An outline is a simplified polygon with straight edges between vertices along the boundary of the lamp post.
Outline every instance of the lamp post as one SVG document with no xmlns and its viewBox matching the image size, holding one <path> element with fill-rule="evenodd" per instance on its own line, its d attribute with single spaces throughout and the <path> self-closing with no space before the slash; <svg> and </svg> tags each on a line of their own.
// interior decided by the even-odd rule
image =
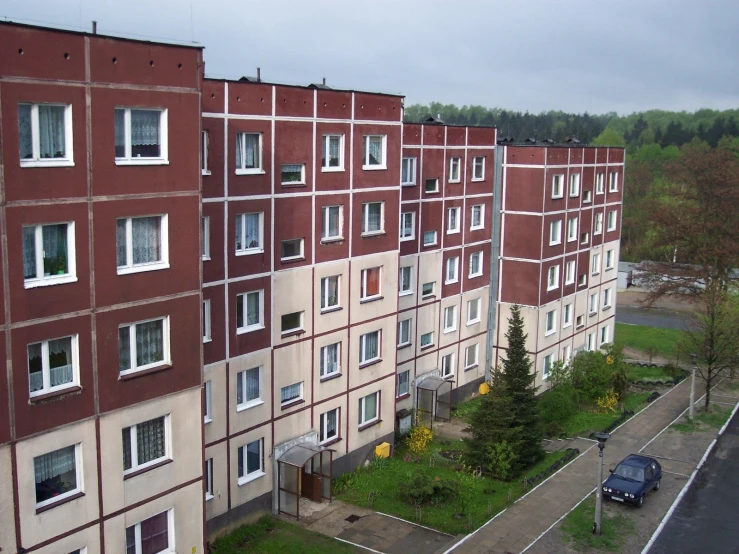
<svg viewBox="0 0 739 554">
<path fill-rule="evenodd" d="M 692 373 L 690 394 L 689 421 L 692 423 L 694 420 L 694 414 L 695 392 L 695 383 L 697 364 L 696 362 L 697 358 L 697 354 L 693 353 L 691 354 L 692 364 Z"/>
<path fill-rule="evenodd" d="M 595 436 L 598 441 L 599 457 L 598 476 L 597 480 L 596 495 L 595 520 L 594 522 L 593 533 L 597 535 L 601 535 L 602 505 L 603 467 L 603 452 L 606 441 L 610 438 L 610 434 L 606 433 L 596 433 Z"/>
</svg>

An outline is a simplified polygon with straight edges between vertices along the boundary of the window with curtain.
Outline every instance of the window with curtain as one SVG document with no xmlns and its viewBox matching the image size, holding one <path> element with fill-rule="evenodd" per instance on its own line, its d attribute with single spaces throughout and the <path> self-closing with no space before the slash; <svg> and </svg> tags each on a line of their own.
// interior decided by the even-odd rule
<svg viewBox="0 0 739 554">
<path fill-rule="evenodd" d="M 166 433 L 166 416 L 156 418 L 122 429 L 123 459 L 124 472 L 132 472 L 167 458 Z"/>
<path fill-rule="evenodd" d="M 368 203 L 363 203 L 362 233 L 364 234 L 380 232 L 383 230 L 383 202 L 372 202 Z"/>
<path fill-rule="evenodd" d="M 423 242 L 424 246 L 431 246 L 436 244 L 437 238 L 437 231 L 425 231 L 423 235 Z"/>
<path fill-rule="evenodd" d="M 115 154 L 117 160 L 132 161 L 151 159 L 166 159 L 166 154 L 164 150 L 163 133 L 166 129 L 165 122 L 166 110 L 148 109 L 116 108 L 114 120 L 115 130 Z"/>
<path fill-rule="evenodd" d="M 117 256 L 117 265 L 119 273 L 147 266 L 159 265 L 165 266 L 168 261 L 166 253 L 168 249 L 165 238 L 167 233 L 166 226 L 167 216 L 148 216 L 144 217 L 124 218 L 117 219 L 116 234 Z"/>
<path fill-rule="evenodd" d="M 281 315 L 281 333 L 285 334 L 301 330 L 303 329 L 303 311 Z"/>
<path fill-rule="evenodd" d="M 262 366 L 241 371 L 237 375 L 237 407 L 243 409 L 257 404 L 261 404 L 261 392 L 262 387 L 261 380 Z"/>
<path fill-rule="evenodd" d="M 283 185 L 298 184 L 305 184 L 305 179 L 304 172 L 305 168 L 305 164 L 282 164 L 281 169 L 281 182 Z"/>
<path fill-rule="evenodd" d="M 41 163 L 45 165 L 54 165 L 60 162 L 68 163 L 72 161 L 71 146 L 67 141 L 71 141 L 71 105 L 57 105 L 20 103 L 19 108 L 19 142 L 21 166 L 36 163 Z"/>
<path fill-rule="evenodd" d="M 458 277 L 459 257 L 448 258 L 446 265 L 446 283 L 454 283 L 458 281 Z"/>
<path fill-rule="evenodd" d="M 260 252 L 263 250 L 262 239 L 262 229 L 263 213 L 257 213 L 236 214 L 236 254 L 242 254 L 256 252 Z"/>
<path fill-rule="evenodd" d="M 359 399 L 359 424 L 360 426 L 378 419 L 379 391 Z"/>
<path fill-rule="evenodd" d="M 152 320 L 119 326 L 119 369 L 122 374 L 147 369 L 168 363 L 169 359 L 168 328 L 168 318 Z"/>
<path fill-rule="evenodd" d="M 461 208 L 456 207 L 448 209 L 447 233 L 455 233 L 460 231 L 460 214 Z"/>
<path fill-rule="evenodd" d="M 411 344 L 411 338 L 410 334 L 411 328 L 411 319 L 409 318 L 398 322 L 398 346 L 405 346 Z"/>
<path fill-rule="evenodd" d="M 401 171 L 401 185 L 411 185 L 415 184 L 416 180 L 416 158 L 406 157 L 408 158 L 402 158 Z"/>
<path fill-rule="evenodd" d="M 126 528 L 126 554 L 158 554 L 165 551 L 169 551 L 171 547 L 169 539 L 169 519 L 171 515 L 169 510 L 156 515 L 132 526 Z"/>
<path fill-rule="evenodd" d="M 263 461 L 263 439 L 259 439 L 238 448 L 238 475 L 240 483 L 242 483 L 261 476 L 264 474 Z"/>
<path fill-rule="evenodd" d="M 379 359 L 380 351 L 380 330 L 372 332 L 360 336 L 360 350 L 359 363 L 362 364 L 370 362 Z"/>
<path fill-rule="evenodd" d="M 384 168 L 385 164 L 385 136 L 377 135 L 369 135 L 364 136 L 363 145 L 363 166 L 366 168 L 370 167 L 375 168 Z"/>
<path fill-rule="evenodd" d="M 236 133 L 236 173 L 242 173 L 257 172 L 261 171 L 261 133 Z"/>
<path fill-rule="evenodd" d="M 475 252 L 470 255 L 469 277 L 473 277 L 482 275 L 482 259 L 483 255 L 482 251 L 478 252 Z"/>
<path fill-rule="evenodd" d="M 449 180 L 451 182 L 457 182 L 461 181 L 460 176 L 460 171 L 461 157 L 450 157 Z"/>
<path fill-rule="evenodd" d="M 550 290 L 558 287 L 559 283 L 559 266 L 551 266 L 548 271 L 548 290 Z"/>
<path fill-rule="evenodd" d="M 415 224 L 415 212 L 405 212 L 401 214 L 401 221 L 400 240 L 409 240 L 414 238 Z"/>
<path fill-rule="evenodd" d="M 457 326 L 456 306 L 449 306 L 444 309 L 444 331 L 448 332 L 456 330 Z"/>
<path fill-rule="evenodd" d="M 484 205 L 476 205 L 472 206 L 471 213 L 471 230 L 484 228 L 483 218 L 484 210 Z"/>
<path fill-rule="evenodd" d="M 376 297 L 381 294 L 381 267 L 376 267 L 362 270 L 361 275 L 361 285 L 360 298 L 364 300 Z"/>
<path fill-rule="evenodd" d="M 473 157 L 473 180 L 484 180 L 485 157 Z"/>
<path fill-rule="evenodd" d="M 75 494 L 79 491 L 80 480 L 77 472 L 76 453 L 78 446 L 72 445 L 34 458 L 36 502 L 37 506 L 51 504 L 57 501 Z"/>
<path fill-rule="evenodd" d="M 333 409 L 320 415 L 319 430 L 319 442 L 322 443 L 332 440 L 338 437 L 338 428 L 339 408 Z"/>
<path fill-rule="evenodd" d="M 237 332 L 247 332 L 263 328 L 262 301 L 263 290 L 259 290 L 237 295 L 237 303 L 236 318 Z"/>
<path fill-rule="evenodd" d="M 286 386 L 281 388 L 281 403 L 283 406 L 294 402 L 302 399 L 303 382 L 300 382 Z"/>
<path fill-rule="evenodd" d="M 71 242 L 74 236 L 73 223 L 28 226 L 23 226 L 23 256 L 25 287 L 33 286 L 38 283 L 58 280 L 66 282 L 69 278 L 74 276 L 73 253 L 73 246 Z"/>
<path fill-rule="evenodd" d="M 321 309 L 325 310 L 339 306 L 339 276 L 330 276 L 321 279 Z"/>
<path fill-rule="evenodd" d="M 76 348 L 78 335 L 28 344 L 29 389 L 31 397 L 58 391 L 78 384 L 78 370 L 76 358 Z"/>
<path fill-rule="evenodd" d="M 434 295 L 435 283 L 436 282 L 427 282 L 429 283 L 424 283 L 422 286 L 422 296 L 425 297 Z"/>
<path fill-rule="evenodd" d="M 322 378 L 331 376 L 339 373 L 339 357 L 340 343 L 335 343 L 321 347 L 320 354 L 320 377 Z"/>
<path fill-rule="evenodd" d="M 397 391 L 396 396 L 401 397 L 409 394 L 409 380 L 410 371 L 408 370 L 397 374 Z"/>
<path fill-rule="evenodd" d="M 407 266 L 399 268 L 399 294 L 412 293 L 412 266 Z"/>
<path fill-rule="evenodd" d="M 341 206 L 326 206 L 322 208 L 323 215 L 322 222 L 322 230 L 321 237 L 323 240 L 340 238 L 341 232 Z"/>
<path fill-rule="evenodd" d="M 323 135 L 322 154 L 322 171 L 339 170 L 343 170 L 343 150 L 342 146 L 343 140 L 343 135 Z"/>
</svg>

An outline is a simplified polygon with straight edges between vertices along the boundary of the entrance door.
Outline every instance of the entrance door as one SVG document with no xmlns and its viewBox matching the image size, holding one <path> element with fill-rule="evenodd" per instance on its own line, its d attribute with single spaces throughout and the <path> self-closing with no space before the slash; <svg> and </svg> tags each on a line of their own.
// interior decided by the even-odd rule
<svg viewBox="0 0 739 554">
<path fill-rule="evenodd" d="M 313 472 L 313 457 L 302 467 L 302 473 L 301 496 L 305 497 L 314 502 L 321 503 L 321 476 Z"/>
</svg>

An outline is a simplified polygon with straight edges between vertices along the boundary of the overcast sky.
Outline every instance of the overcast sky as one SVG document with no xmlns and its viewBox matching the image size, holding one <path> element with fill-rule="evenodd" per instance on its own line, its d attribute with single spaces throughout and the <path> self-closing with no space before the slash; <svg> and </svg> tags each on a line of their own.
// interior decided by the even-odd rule
<svg viewBox="0 0 739 554">
<path fill-rule="evenodd" d="M 0 0 L 0 15 L 12 20 L 89 30 L 91 20 L 98 20 L 98 32 L 200 43 L 205 46 L 206 74 L 223 77 L 253 76 L 260 65 L 263 80 L 304 85 L 326 77 L 329 86 L 405 94 L 407 104 L 436 101 L 460 105 L 471 104 L 534 112 L 549 110 L 627 113 L 655 108 L 692 111 L 701 108 L 727 109 L 739 107 L 739 1 L 735 0 L 376 0 L 363 2 L 350 0 L 7 0 Z"/>
</svg>

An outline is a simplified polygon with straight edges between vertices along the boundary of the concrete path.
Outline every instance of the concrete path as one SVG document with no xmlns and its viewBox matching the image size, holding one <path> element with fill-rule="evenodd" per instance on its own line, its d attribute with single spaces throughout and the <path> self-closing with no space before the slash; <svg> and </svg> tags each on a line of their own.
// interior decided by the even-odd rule
<svg viewBox="0 0 739 554">
<path fill-rule="evenodd" d="M 565 515 L 581 500 L 595 489 L 598 458 L 598 450 L 592 442 L 590 448 L 554 476 L 504 511 L 478 530 L 447 550 L 446 554 L 496 554 L 521 553 Z M 612 467 L 627 455 L 638 451 L 653 440 L 658 434 L 687 408 L 689 401 L 689 381 L 685 380 L 636 415 L 614 433 L 608 442 L 604 454 L 604 467 Z"/>
</svg>

